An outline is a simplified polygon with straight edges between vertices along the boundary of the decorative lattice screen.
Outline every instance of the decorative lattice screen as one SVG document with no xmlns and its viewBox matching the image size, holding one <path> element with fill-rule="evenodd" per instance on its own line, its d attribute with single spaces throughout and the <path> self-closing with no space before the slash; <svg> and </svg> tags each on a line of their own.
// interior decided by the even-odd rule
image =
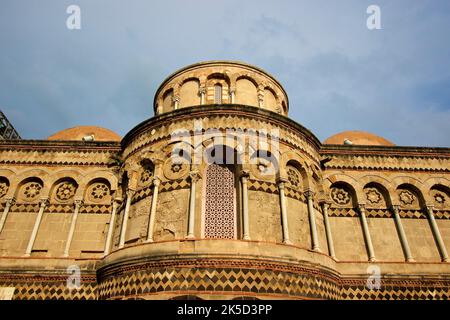
<svg viewBox="0 0 450 320">
<path fill-rule="evenodd" d="M 225 239 L 235 239 L 236 218 L 235 209 L 236 205 L 235 194 L 235 180 L 234 173 L 228 166 L 222 165 L 212 164 L 208 166 L 206 173 L 206 194 L 204 221 L 204 234 L 205 238 Z"/>
</svg>

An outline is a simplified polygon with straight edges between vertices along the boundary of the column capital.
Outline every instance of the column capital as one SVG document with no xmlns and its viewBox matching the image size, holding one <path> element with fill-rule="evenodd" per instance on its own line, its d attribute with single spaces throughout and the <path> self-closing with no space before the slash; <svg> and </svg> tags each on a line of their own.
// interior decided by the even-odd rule
<svg viewBox="0 0 450 320">
<path fill-rule="evenodd" d="M 74 203 L 75 207 L 81 208 L 79 207 L 83 206 L 84 202 L 83 200 L 82 200 L 75 200 Z"/>
<path fill-rule="evenodd" d="M 366 205 L 363 203 L 359 204 L 358 203 L 358 208 L 361 213 L 364 213 L 365 211 Z"/>
<path fill-rule="evenodd" d="M 47 198 L 42 198 L 44 199 L 40 199 L 40 206 L 41 208 L 45 208 L 49 203 L 49 199 Z"/>
<path fill-rule="evenodd" d="M 330 208 L 331 204 L 331 201 L 327 200 L 323 200 L 325 201 L 321 201 L 320 204 L 321 204 L 323 208 L 327 209 Z"/>
<path fill-rule="evenodd" d="M 197 171 L 191 171 L 190 173 L 189 171 L 189 175 L 191 182 L 198 182 L 198 181 L 201 177 L 199 172 Z"/>
<path fill-rule="evenodd" d="M 16 201 L 16 199 L 14 198 L 8 198 L 10 199 L 6 199 L 5 202 L 6 206 L 9 206 L 10 207 L 14 205 Z"/>
<path fill-rule="evenodd" d="M 288 179 L 284 178 L 279 178 L 277 181 L 278 186 L 280 189 L 284 189 L 285 185 L 288 181 Z"/>
<path fill-rule="evenodd" d="M 315 194 L 312 190 L 309 189 L 304 192 L 304 193 L 307 199 L 310 200 L 310 199 L 312 200 Z"/>
<path fill-rule="evenodd" d="M 127 198 L 130 198 L 134 196 L 132 195 L 134 195 L 136 191 L 134 189 L 130 189 L 130 188 L 126 190 L 126 194 Z"/>
<path fill-rule="evenodd" d="M 172 101 L 175 102 L 179 102 L 180 101 L 180 97 L 178 95 L 174 95 L 172 98 Z"/>
<path fill-rule="evenodd" d="M 157 187 L 160 185 L 161 181 L 161 179 L 157 176 L 156 175 L 153 179 L 153 185 Z"/>
<path fill-rule="evenodd" d="M 123 200 L 123 198 L 119 197 L 115 197 L 117 198 L 112 199 L 112 203 L 114 203 L 121 204 Z"/>
<path fill-rule="evenodd" d="M 392 205 L 391 208 L 394 213 L 398 213 L 400 206 L 401 205 Z"/>
<path fill-rule="evenodd" d="M 248 179 L 250 177 L 250 173 L 249 170 L 242 170 L 240 174 L 241 179 Z"/>
</svg>

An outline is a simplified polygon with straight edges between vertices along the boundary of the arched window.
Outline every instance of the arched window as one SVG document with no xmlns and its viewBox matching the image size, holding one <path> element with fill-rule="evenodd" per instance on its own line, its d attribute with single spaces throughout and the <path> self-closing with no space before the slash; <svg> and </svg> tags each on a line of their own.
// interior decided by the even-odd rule
<svg viewBox="0 0 450 320">
<path fill-rule="evenodd" d="M 221 104 L 222 102 L 222 85 L 218 84 L 217 83 L 214 87 L 215 92 L 214 101 L 215 104 Z"/>
<path fill-rule="evenodd" d="M 204 220 L 204 237 L 216 239 L 234 239 L 236 236 L 236 196 L 234 165 L 218 164 L 214 163 L 209 165 L 206 170 L 206 190 Z"/>
<path fill-rule="evenodd" d="M 233 239 L 237 238 L 240 222 L 237 215 L 239 203 L 238 195 L 240 190 L 237 175 L 238 162 L 236 153 L 230 148 L 223 146 L 214 146 L 210 152 L 205 174 L 204 194 L 203 225 L 203 234 L 204 238 L 215 239 Z M 224 155 L 231 153 L 228 157 Z"/>
</svg>

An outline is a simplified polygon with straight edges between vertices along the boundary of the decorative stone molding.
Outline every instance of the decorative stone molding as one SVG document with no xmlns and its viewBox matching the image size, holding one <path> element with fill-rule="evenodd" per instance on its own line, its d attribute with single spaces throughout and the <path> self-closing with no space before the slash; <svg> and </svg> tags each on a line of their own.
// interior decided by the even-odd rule
<svg viewBox="0 0 450 320">
<path fill-rule="evenodd" d="M 340 155 L 336 154 L 330 154 L 326 151 L 321 150 L 321 154 L 326 155 L 329 160 L 326 162 L 325 167 L 328 170 L 332 169 L 337 170 L 349 169 L 354 170 L 386 170 L 390 171 L 431 172 L 450 172 L 450 168 L 448 164 L 449 155 L 443 154 L 438 150 L 433 153 L 428 155 L 422 154 L 419 156 L 409 156 L 406 154 L 401 155 L 401 154 L 390 156 L 388 152 L 384 151 L 377 152 L 377 155 L 367 154 L 361 154 L 357 151 L 350 151 L 345 154 Z M 391 148 L 391 153 L 395 153 L 395 147 Z M 418 151 L 411 151 L 411 153 L 415 153 Z"/>
</svg>

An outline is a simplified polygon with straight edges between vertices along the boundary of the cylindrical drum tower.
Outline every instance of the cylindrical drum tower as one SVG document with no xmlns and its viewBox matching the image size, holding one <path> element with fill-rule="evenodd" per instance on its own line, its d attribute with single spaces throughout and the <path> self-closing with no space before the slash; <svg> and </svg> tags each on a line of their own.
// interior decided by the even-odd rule
<svg viewBox="0 0 450 320">
<path fill-rule="evenodd" d="M 132 129 L 121 142 L 123 151 L 118 166 L 122 188 L 116 200 L 117 209 L 108 254 L 98 265 L 98 299 L 162 299 L 188 297 L 204 299 L 277 298 L 339 298 L 339 288 L 336 261 L 329 253 L 322 209 L 325 202 L 319 153 L 320 142 L 310 131 L 288 118 L 289 102 L 283 87 L 268 73 L 256 67 L 238 62 L 212 61 L 188 66 L 169 76 L 157 90 L 154 101 L 155 116 Z"/>
</svg>

